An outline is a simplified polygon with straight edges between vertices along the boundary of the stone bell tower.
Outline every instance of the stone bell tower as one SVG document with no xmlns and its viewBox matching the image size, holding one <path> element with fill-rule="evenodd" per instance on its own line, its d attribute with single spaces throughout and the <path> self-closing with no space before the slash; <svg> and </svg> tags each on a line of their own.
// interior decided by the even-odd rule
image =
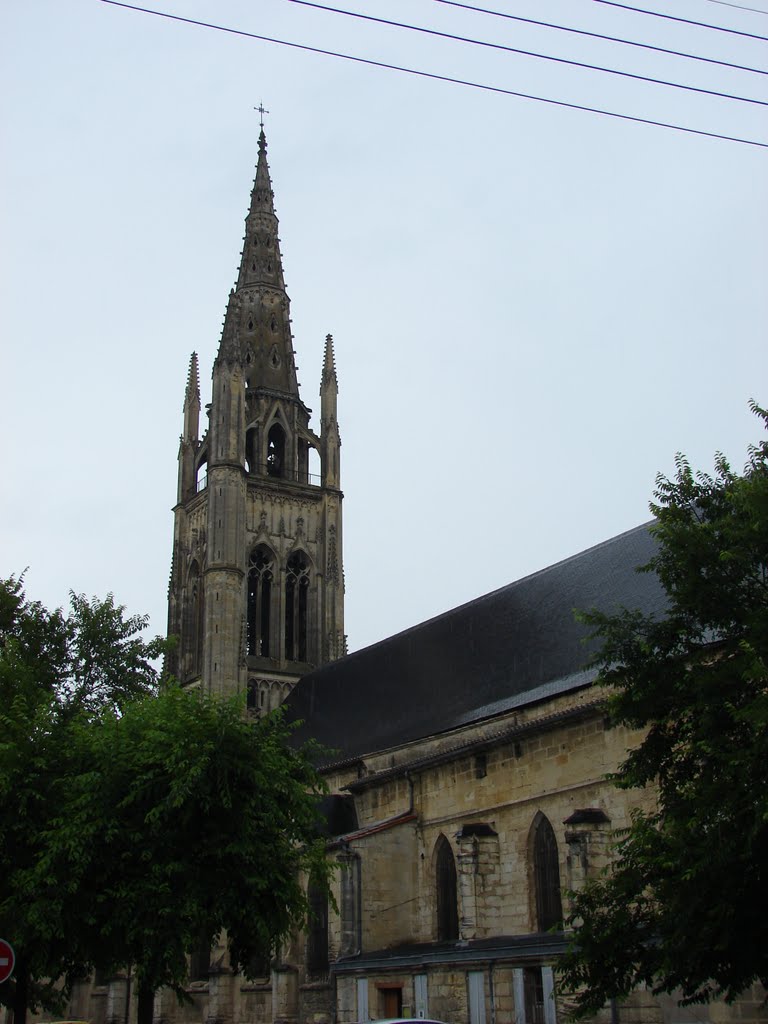
<svg viewBox="0 0 768 1024">
<path fill-rule="evenodd" d="M 262 125 L 258 159 L 236 285 L 229 296 L 218 353 L 214 363 L 208 427 L 200 438 L 200 396 L 197 354 L 191 356 L 185 396 L 169 599 L 169 634 L 179 638 L 167 667 L 184 685 L 199 686 L 209 693 L 226 694 L 247 690 L 249 708 L 261 712 L 280 704 L 300 675 L 345 653 L 339 432 L 337 420 L 337 380 L 332 337 L 327 335 L 320 388 L 321 419 L 319 436 L 309 427 L 310 411 L 300 397 L 265 138 Z"/>
</svg>

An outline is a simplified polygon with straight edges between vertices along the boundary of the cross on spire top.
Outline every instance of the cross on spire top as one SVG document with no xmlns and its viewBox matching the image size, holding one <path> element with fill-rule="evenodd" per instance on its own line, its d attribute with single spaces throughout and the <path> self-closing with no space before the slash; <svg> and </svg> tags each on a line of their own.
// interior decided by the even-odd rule
<svg viewBox="0 0 768 1024">
<path fill-rule="evenodd" d="M 265 109 L 262 102 L 260 102 L 259 106 L 253 108 L 260 113 L 260 127 L 263 131 L 264 123 L 263 119 L 264 115 L 269 113 L 269 111 Z"/>
</svg>

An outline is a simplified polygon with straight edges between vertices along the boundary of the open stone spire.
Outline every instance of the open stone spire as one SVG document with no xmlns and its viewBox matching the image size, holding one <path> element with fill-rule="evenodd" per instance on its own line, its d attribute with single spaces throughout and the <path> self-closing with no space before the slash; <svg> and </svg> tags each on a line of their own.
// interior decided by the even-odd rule
<svg viewBox="0 0 768 1024">
<path fill-rule="evenodd" d="M 300 402 L 291 329 L 290 304 L 285 287 L 273 193 L 267 158 L 267 142 L 262 128 L 259 138 L 259 152 L 256 173 L 245 223 L 245 233 L 236 285 L 227 307 L 218 358 L 241 365 L 247 388 L 263 388 L 288 394 Z"/>
</svg>

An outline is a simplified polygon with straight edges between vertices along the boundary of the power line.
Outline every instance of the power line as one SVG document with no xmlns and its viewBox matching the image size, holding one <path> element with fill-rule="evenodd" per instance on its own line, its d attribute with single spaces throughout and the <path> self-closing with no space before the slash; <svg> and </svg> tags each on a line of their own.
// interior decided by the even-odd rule
<svg viewBox="0 0 768 1024">
<path fill-rule="evenodd" d="M 546 22 L 476 6 L 456 0 L 433 0 L 445 5 L 474 12 L 481 13 L 522 23 L 543 27 L 648 50 L 747 72 L 768 75 L 768 71 L 752 67 L 692 54 L 641 42 L 562 25 Z"/>
<path fill-rule="evenodd" d="M 768 11 L 762 9 L 758 9 L 734 3 L 728 2 L 728 0 L 706 0 L 706 1 L 733 8 L 761 14 L 768 15 Z"/>
<path fill-rule="evenodd" d="M 768 149 L 768 143 L 712 132 L 582 105 L 461 79 L 405 67 L 280 39 L 138 6 L 117 0 L 100 0 L 106 4 L 179 22 L 198 26 L 242 37 L 255 39 L 304 51 L 338 58 L 361 64 L 400 72 L 418 77 L 459 85 L 484 91 L 526 99 L 564 108 L 589 112 L 626 121 L 660 127 L 689 134 Z"/>
<path fill-rule="evenodd" d="M 400 28 L 434 37 L 442 38 L 538 59 L 569 66 L 605 73 L 620 77 L 706 95 L 767 107 L 768 101 L 761 100 L 651 77 L 629 72 L 527 50 L 489 41 L 475 39 L 421 26 L 391 20 L 349 10 L 328 6 L 312 0 L 287 0 L 285 1 L 302 6 L 387 26 Z"/>
<path fill-rule="evenodd" d="M 616 0 L 592 0 L 594 2 L 637 13 L 645 14 L 656 17 L 681 23 L 745 37 L 768 42 L 768 37 L 754 34 L 731 28 L 724 27 L 682 18 L 668 14 L 650 10 L 637 8 L 626 4 L 616 2 Z"/>
</svg>

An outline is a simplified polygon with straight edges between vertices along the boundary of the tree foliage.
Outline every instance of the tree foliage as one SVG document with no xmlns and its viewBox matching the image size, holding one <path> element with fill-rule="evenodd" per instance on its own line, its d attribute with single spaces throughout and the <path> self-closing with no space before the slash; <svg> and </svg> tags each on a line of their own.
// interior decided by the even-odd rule
<svg viewBox="0 0 768 1024">
<path fill-rule="evenodd" d="M 305 920 L 307 902 L 301 876 L 305 871 L 326 878 L 325 844 L 317 838 L 317 799 L 321 785 L 305 751 L 290 748 L 287 729 L 279 713 L 254 722 L 245 716 L 241 700 L 223 701 L 169 687 L 156 697 L 129 703 L 120 717 L 112 711 L 77 731 L 79 773 L 70 780 L 71 795 L 53 822 L 37 877 L 63 880 L 83 852 L 88 860 L 79 880 L 60 895 L 65 920 L 79 919 L 82 938 L 93 964 L 109 971 L 133 963 L 138 981 L 140 1015 L 151 1020 L 153 992 L 167 985 L 181 995 L 188 976 L 186 954 L 211 945 L 226 930 L 231 964 L 247 973 L 253 959 L 270 959 L 280 941 Z M 95 897 L 83 913 L 83 883 Z"/>
<path fill-rule="evenodd" d="M 719 995 L 730 1001 L 756 980 L 768 984 L 768 948 L 764 910 L 768 903 L 768 440 L 750 448 L 744 474 L 736 475 L 721 454 L 716 457 L 715 474 L 694 473 L 684 458 L 678 455 L 676 479 L 658 478 L 653 510 L 658 550 L 643 571 L 656 573 L 669 599 L 665 618 L 657 619 L 626 610 L 615 616 L 592 612 L 584 617 L 602 641 L 599 682 L 610 688 L 609 709 L 611 721 L 646 730 L 644 742 L 630 753 L 613 780 L 620 788 L 656 787 L 658 808 L 650 814 L 637 810 L 616 847 L 616 858 L 608 873 L 573 896 L 569 925 L 574 929 L 572 945 L 562 964 L 562 988 L 576 992 L 577 1016 L 596 1012 L 609 998 L 625 996 L 640 982 L 659 992 L 676 992 L 683 1003 L 703 1002 Z M 753 404 L 752 409 L 768 428 L 768 413 Z"/>
<path fill-rule="evenodd" d="M 70 612 L 52 611 L 26 598 L 21 577 L 0 581 L 0 933 L 11 941 L 18 955 L 14 980 L 0 987 L 0 1003 L 14 1007 L 16 1021 L 23 1021 L 27 1006 L 57 1009 L 66 990 L 66 979 L 81 975 L 89 958 L 78 942 L 79 934 L 66 926 L 58 899 L 50 900 L 59 879 L 40 877 L 40 866 L 53 818 L 68 804 L 68 780 L 79 770 L 73 731 L 76 723 L 90 721 L 108 709 L 120 710 L 130 698 L 155 692 L 158 679 L 152 664 L 163 646 L 160 641 L 145 642 L 140 635 L 147 621 L 139 616 L 127 617 L 110 595 L 104 601 L 71 594 Z"/>
<path fill-rule="evenodd" d="M 274 953 L 277 943 L 305 918 L 307 907 L 300 876 L 305 870 L 321 880 L 328 877 L 324 851 L 317 837 L 317 797 L 323 786 L 310 763 L 310 750 L 289 747 L 287 729 L 278 714 L 254 723 L 239 701 L 217 701 L 167 685 L 158 694 L 152 661 L 162 645 L 141 640 L 142 618 L 126 618 L 110 597 L 103 603 L 73 596 L 69 617 L 26 601 L 18 579 L 0 584 L 0 715 L 0 933 L 12 941 L 19 957 L 15 983 L 0 990 L 21 1023 L 27 1006 L 58 1010 L 71 984 L 94 967 L 109 972 L 132 964 L 138 980 L 140 1019 L 151 1019 L 153 992 L 166 984 L 181 994 L 187 975 L 186 955 L 226 932 L 232 965 L 246 971 L 251 961 Z"/>
</svg>

